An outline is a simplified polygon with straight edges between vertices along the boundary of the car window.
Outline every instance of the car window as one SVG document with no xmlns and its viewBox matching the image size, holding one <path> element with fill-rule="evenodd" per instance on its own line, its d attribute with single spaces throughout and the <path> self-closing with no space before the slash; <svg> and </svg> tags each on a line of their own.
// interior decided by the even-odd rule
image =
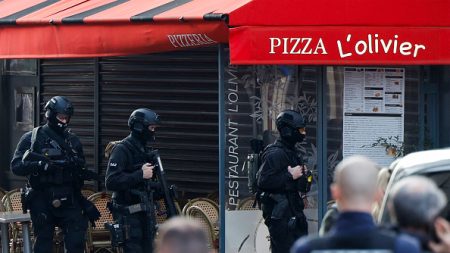
<svg viewBox="0 0 450 253">
<path fill-rule="evenodd" d="M 446 171 L 438 173 L 434 173 L 427 175 L 431 179 L 436 182 L 437 186 L 444 192 L 448 200 L 450 200 L 450 171 Z M 447 219 L 448 220 L 450 220 L 450 202 L 448 201 L 447 201 L 447 205 L 443 211 L 441 215 Z"/>
<path fill-rule="evenodd" d="M 450 168 L 447 170 L 430 173 L 417 173 L 413 175 L 422 175 L 427 177 L 433 180 L 438 186 L 442 190 L 443 190 L 446 196 L 450 201 Z M 379 219 L 380 223 L 386 225 L 391 223 L 391 219 L 389 214 L 388 207 L 386 203 L 388 203 L 390 197 L 390 193 L 393 185 L 402 178 L 406 176 L 406 173 L 396 173 L 390 180 L 390 182 L 386 191 L 386 195 L 383 201 L 382 211 L 380 212 L 381 220 Z M 444 217 L 448 220 L 450 220 L 450 202 L 447 202 L 447 207 L 443 210 L 442 215 Z"/>
</svg>

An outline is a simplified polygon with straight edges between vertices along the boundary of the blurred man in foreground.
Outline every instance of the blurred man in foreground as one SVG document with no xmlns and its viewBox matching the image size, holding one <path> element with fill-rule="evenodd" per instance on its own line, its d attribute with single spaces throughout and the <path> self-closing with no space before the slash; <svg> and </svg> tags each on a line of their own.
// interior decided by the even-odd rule
<svg viewBox="0 0 450 253">
<path fill-rule="evenodd" d="M 354 156 L 346 158 L 337 166 L 335 171 L 334 182 L 331 186 L 332 197 L 336 199 L 340 213 L 335 224 L 328 234 L 321 238 L 317 237 L 300 238 L 291 250 L 292 253 L 308 253 L 314 251 L 328 250 L 332 251 L 341 250 L 376 250 L 389 251 L 397 253 L 413 253 L 420 252 L 420 248 L 418 242 L 412 238 L 406 235 L 396 236 L 394 233 L 377 228 L 371 215 L 372 205 L 379 193 L 377 185 L 377 176 L 378 170 L 376 164 L 367 158 L 362 156 Z"/>
<path fill-rule="evenodd" d="M 389 207 L 390 213 L 400 232 L 410 235 L 420 241 L 422 250 L 429 251 L 430 249 L 428 245 L 432 240 L 437 240 L 434 230 L 434 223 L 437 218 L 445 207 L 447 203 L 447 199 L 445 195 L 431 179 L 421 176 L 411 176 L 402 179 L 394 185 L 389 202 Z"/>
</svg>

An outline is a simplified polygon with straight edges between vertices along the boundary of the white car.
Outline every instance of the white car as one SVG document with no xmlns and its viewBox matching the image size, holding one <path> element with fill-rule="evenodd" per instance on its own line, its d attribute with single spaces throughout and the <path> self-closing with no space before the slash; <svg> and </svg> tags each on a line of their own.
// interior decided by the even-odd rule
<svg viewBox="0 0 450 253">
<path fill-rule="evenodd" d="M 389 198 L 389 194 L 395 182 L 396 182 L 405 177 L 412 175 L 423 175 L 433 180 L 438 186 L 438 187 L 444 191 L 449 201 L 443 213 L 449 220 L 450 200 L 450 148 L 446 148 L 444 149 L 439 149 L 415 152 L 407 155 L 393 162 L 390 167 L 392 169 L 392 173 L 386 189 L 381 208 L 377 221 L 381 224 L 386 224 L 390 223 L 390 219 L 387 206 L 387 201 Z"/>
</svg>

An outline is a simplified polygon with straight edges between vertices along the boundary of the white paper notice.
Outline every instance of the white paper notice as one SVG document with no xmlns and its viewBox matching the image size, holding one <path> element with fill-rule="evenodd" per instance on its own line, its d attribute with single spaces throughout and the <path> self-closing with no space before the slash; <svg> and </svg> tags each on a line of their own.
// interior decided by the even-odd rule
<svg viewBox="0 0 450 253">
<path fill-rule="evenodd" d="M 381 165 L 386 166 L 390 164 L 395 158 L 388 155 L 385 148 L 379 146 L 371 147 L 380 137 L 387 138 L 393 138 L 398 136 L 400 142 L 403 142 L 404 137 L 404 106 L 405 68 L 374 68 L 346 67 L 344 70 L 344 99 L 343 132 L 343 156 L 346 157 L 352 155 L 359 154 L 368 156 Z"/>
</svg>

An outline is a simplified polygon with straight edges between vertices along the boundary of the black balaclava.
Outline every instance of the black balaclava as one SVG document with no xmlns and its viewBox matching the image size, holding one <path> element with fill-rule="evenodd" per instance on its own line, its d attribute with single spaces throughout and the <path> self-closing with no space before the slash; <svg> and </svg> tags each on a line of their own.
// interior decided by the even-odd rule
<svg viewBox="0 0 450 253">
<path fill-rule="evenodd" d="M 305 135 L 299 132 L 299 128 L 304 128 L 306 125 L 302 116 L 299 112 L 291 110 L 285 110 L 280 113 L 277 117 L 276 123 L 278 131 L 279 131 L 281 139 L 286 142 L 292 146 L 299 142 L 301 142 L 305 139 Z"/>
<path fill-rule="evenodd" d="M 140 108 L 132 112 L 128 121 L 128 125 L 130 128 L 132 136 L 133 136 L 140 140 L 144 146 L 148 142 L 155 142 L 155 132 L 148 129 L 149 125 L 156 125 L 154 126 L 160 125 L 159 115 L 158 115 L 153 111 L 149 109 L 145 108 Z"/>
</svg>

